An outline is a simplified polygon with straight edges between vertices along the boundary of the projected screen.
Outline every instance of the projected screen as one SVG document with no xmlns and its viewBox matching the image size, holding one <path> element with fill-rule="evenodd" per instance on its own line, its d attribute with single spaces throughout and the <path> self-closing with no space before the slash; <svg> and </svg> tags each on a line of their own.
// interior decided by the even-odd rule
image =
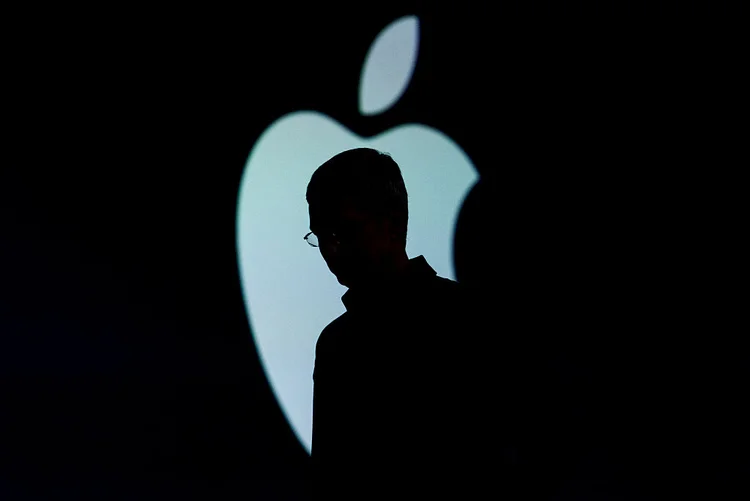
<svg viewBox="0 0 750 501">
<path fill-rule="evenodd" d="M 479 178 L 469 158 L 455 142 L 439 131 L 420 124 L 399 124 L 371 138 L 358 137 L 343 125 L 317 111 L 300 110 L 279 118 L 264 131 L 252 148 L 245 166 L 238 195 L 236 224 L 239 266 L 244 300 L 251 332 L 267 377 L 282 410 L 303 447 L 311 452 L 313 375 L 316 341 L 322 330 L 346 310 L 340 298 L 347 290 L 329 270 L 318 249 L 308 245 L 302 238 L 309 230 L 308 208 L 305 196 L 307 185 L 317 167 L 340 152 L 353 148 L 368 147 L 390 154 L 400 166 L 409 197 L 409 219 L 406 251 L 410 258 L 422 255 L 441 277 L 456 279 L 452 260 L 454 230 L 463 200 Z M 418 46 L 418 23 L 415 17 L 406 17 L 395 22 L 384 30 L 374 42 L 366 58 L 360 85 L 360 111 L 364 116 L 380 113 L 394 104 L 407 86 L 415 65 Z"/>
</svg>

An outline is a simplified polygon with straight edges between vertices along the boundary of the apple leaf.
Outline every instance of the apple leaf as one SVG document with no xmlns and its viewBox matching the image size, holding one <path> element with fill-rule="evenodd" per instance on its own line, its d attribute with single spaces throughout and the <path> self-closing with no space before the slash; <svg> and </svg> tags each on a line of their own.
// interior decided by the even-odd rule
<svg viewBox="0 0 750 501">
<path fill-rule="evenodd" d="M 360 84 L 359 103 L 360 112 L 364 115 L 373 115 L 381 113 L 393 106 L 403 94 L 411 79 L 416 63 L 418 48 L 419 28 L 417 16 L 407 16 L 394 21 L 380 33 L 371 46 L 368 53 L 363 67 Z"/>
</svg>

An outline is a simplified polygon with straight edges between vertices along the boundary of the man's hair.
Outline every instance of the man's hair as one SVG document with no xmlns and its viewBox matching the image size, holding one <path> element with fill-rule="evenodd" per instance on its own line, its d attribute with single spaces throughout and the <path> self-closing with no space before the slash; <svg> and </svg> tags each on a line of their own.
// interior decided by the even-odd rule
<svg viewBox="0 0 750 501">
<path fill-rule="evenodd" d="M 369 148 L 359 148 L 345 151 L 336 155 L 321 165 L 314 173 L 307 187 L 306 198 L 311 207 L 317 209 L 334 208 L 336 204 L 346 199 L 352 201 L 355 207 L 377 218 L 391 218 L 399 232 L 399 237 L 405 245 L 408 221 L 408 195 L 399 166 L 388 154 Z"/>
</svg>

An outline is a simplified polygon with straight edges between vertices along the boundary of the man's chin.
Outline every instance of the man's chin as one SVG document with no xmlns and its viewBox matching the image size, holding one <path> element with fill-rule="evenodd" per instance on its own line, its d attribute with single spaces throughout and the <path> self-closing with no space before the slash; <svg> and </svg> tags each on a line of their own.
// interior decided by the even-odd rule
<svg viewBox="0 0 750 501">
<path fill-rule="evenodd" d="M 340 275 L 336 275 L 338 281 L 341 285 L 346 287 L 350 287 L 350 280 L 346 276 L 339 274 Z"/>
<path fill-rule="evenodd" d="M 357 274 L 356 275 L 352 275 L 340 273 L 337 277 L 338 282 L 342 285 L 348 288 L 356 287 L 355 288 L 361 287 L 369 282 L 365 276 Z"/>
</svg>

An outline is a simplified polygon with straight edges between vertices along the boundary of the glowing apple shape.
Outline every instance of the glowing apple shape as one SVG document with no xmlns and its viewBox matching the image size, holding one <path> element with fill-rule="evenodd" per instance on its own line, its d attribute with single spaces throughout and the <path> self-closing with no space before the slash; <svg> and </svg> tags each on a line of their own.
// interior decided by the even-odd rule
<svg viewBox="0 0 750 501">
<path fill-rule="evenodd" d="M 307 184 L 318 166 L 341 151 L 359 147 L 368 147 L 389 153 L 400 166 L 409 196 L 409 216 L 407 254 L 411 257 L 423 255 L 440 276 L 456 279 L 452 259 L 454 227 L 464 199 L 478 178 L 470 159 L 456 143 L 440 132 L 420 124 L 400 125 L 371 138 L 359 137 L 325 115 L 311 111 L 299 111 L 280 118 L 263 132 L 249 155 L 239 189 L 236 221 L 239 269 L 244 299 L 252 335 L 267 377 L 283 412 L 304 448 L 309 452 L 311 443 L 314 353 L 317 338 L 325 326 L 345 311 L 340 298 L 347 291 L 329 271 L 318 249 L 309 246 L 302 238 L 309 231 L 308 208 L 305 196 Z M 381 33 L 368 54 L 360 87 L 360 112 L 367 114 L 382 112 L 397 101 L 407 85 L 416 60 L 418 25 L 416 18 L 408 17 L 397 21 Z"/>
</svg>

